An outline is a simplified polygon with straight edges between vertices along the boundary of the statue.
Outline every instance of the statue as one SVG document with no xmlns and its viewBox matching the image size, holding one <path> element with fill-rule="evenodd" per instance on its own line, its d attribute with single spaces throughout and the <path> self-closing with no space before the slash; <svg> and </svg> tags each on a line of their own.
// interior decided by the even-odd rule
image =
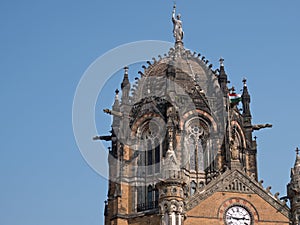
<svg viewBox="0 0 300 225">
<path fill-rule="evenodd" d="M 173 6 L 172 21 L 174 26 L 173 30 L 173 34 L 175 38 L 176 43 L 177 42 L 181 42 L 183 38 L 183 34 L 184 34 L 182 27 L 182 21 L 180 20 L 181 16 L 179 13 L 175 19 L 175 17 L 176 5 Z"/>
<path fill-rule="evenodd" d="M 231 156 L 233 160 L 238 160 L 239 158 L 239 152 L 237 144 L 234 142 L 234 144 L 232 146 L 231 152 Z"/>
<path fill-rule="evenodd" d="M 230 143 L 231 157 L 232 160 L 238 160 L 239 158 L 239 149 L 238 145 L 239 146 L 237 138 L 235 134 L 233 134 L 233 138 L 232 136 Z"/>
</svg>

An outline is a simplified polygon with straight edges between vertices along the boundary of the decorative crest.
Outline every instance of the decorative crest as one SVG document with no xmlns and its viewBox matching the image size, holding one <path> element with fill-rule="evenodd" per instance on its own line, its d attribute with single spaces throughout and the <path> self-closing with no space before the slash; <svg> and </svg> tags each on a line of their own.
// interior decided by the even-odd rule
<svg viewBox="0 0 300 225">
<path fill-rule="evenodd" d="M 247 79 L 245 77 L 242 82 L 243 82 L 245 88 L 247 85 Z"/>
<path fill-rule="evenodd" d="M 119 94 L 119 90 L 117 88 L 115 91 L 115 100 L 118 100 L 119 99 L 118 94 Z"/>
<path fill-rule="evenodd" d="M 296 151 L 296 155 L 299 155 L 300 150 L 299 150 L 298 146 L 295 151 Z"/>
<path fill-rule="evenodd" d="M 128 66 L 125 66 L 124 69 L 124 74 L 128 75 L 128 68 L 129 70 Z"/>
<path fill-rule="evenodd" d="M 225 60 L 221 57 L 219 61 L 220 62 L 220 66 L 223 67 L 224 67 L 224 62 Z"/>
</svg>

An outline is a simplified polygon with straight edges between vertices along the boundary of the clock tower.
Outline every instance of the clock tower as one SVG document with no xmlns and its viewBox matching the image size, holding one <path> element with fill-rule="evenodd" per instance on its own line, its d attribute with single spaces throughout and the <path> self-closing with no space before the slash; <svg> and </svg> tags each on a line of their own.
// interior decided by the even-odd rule
<svg viewBox="0 0 300 225">
<path fill-rule="evenodd" d="M 172 12 L 173 31 L 175 41 L 174 46 L 164 56 L 147 62 L 143 72 L 139 71 L 140 77 L 135 79 L 135 84 L 131 85 L 128 67 L 124 68 L 124 75 L 121 87 L 121 99 L 117 90 L 113 107 L 103 111 L 113 116 L 111 137 L 99 135 L 98 139 L 111 141 L 112 145 L 109 151 L 109 184 L 108 197 L 105 207 L 105 225 L 220 225 L 288 225 L 292 216 L 294 225 L 299 224 L 298 220 L 299 210 L 297 185 L 300 165 L 298 157 L 292 173 L 292 180 L 288 187 L 293 212 L 286 204 L 286 200 L 280 200 L 277 192 L 274 196 L 270 191 L 271 187 L 263 188 L 262 181 L 258 181 L 257 158 L 257 141 L 252 135 L 254 131 L 273 126 L 269 124 L 253 124 L 250 105 L 251 99 L 246 79 L 244 79 L 242 93 L 237 93 L 234 87 L 228 87 L 228 76 L 225 69 L 224 59 L 220 59 L 220 65 L 215 70 L 204 55 L 185 49 L 183 41 L 184 32 L 180 15 L 176 15 L 175 5 Z"/>
</svg>

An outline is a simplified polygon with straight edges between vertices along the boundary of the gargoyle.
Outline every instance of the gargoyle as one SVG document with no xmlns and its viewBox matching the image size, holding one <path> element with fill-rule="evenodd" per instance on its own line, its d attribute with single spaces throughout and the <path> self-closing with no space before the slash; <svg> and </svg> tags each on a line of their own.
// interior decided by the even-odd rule
<svg viewBox="0 0 300 225">
<path fill-rule="evenodd" d="M 258 130 L 266 128 L 272 128 L 272 124 L 256 124 L 258 125 L 253 125 L 252 128 L 254 130 Z"/>
<path fill-rule="evenodd" d="M 124 115 L 120 112 L 118 112 L 116 111 L 107 109 L 103 109 L 103 112 L 107 113 L 107 114 L 119 117 L 122 117 Z"/>
</svg>

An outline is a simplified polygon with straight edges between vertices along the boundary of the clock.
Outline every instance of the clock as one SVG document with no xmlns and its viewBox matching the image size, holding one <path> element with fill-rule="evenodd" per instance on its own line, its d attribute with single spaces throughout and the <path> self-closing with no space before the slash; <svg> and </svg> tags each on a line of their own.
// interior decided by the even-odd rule
<svg viewBox="0 0 300 225">
<path fill-rule="evenodd" d="M 241 206 L 237 205 L 233 205 L 226 210 L 224 219 L 226 225 L 251 225 L 252 223 L 252 219 L 251 215 L 248 210 Z"/>
</svg>

